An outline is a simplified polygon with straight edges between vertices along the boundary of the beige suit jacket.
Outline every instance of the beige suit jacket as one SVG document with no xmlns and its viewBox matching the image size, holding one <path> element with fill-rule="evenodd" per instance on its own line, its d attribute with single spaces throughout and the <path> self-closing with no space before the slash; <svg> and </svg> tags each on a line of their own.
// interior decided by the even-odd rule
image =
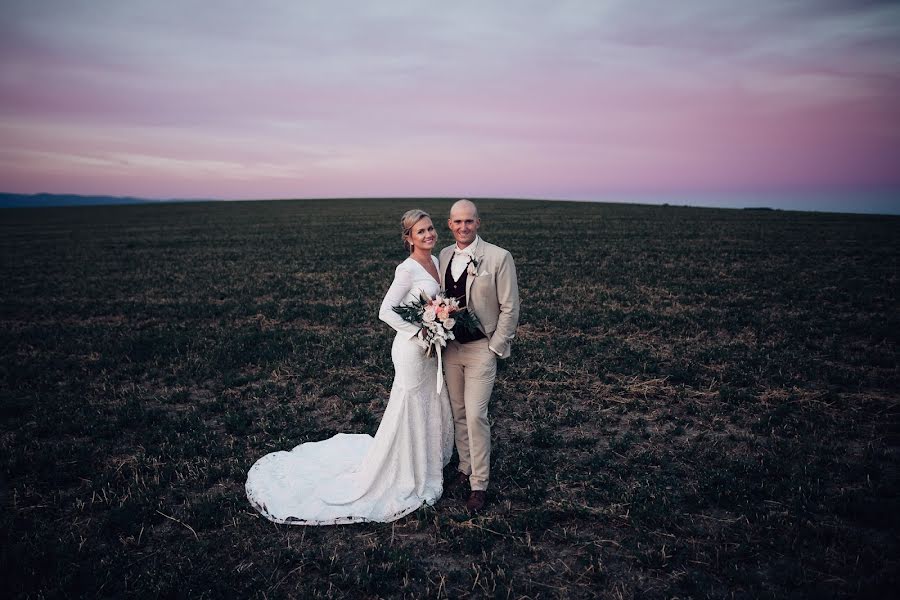
<svg viewBox="0 0 900 600">
<path fill-rule="evenodd" d="M 512 256 L 508 251 L 478 238 L 474 254 L 477 265 L 475 276 L 467 275 L 466 290 L 467 305 L 480 321 L 480 328 L 488 339 L 490 348 L 503 359 L 509 357 L 511 342 L 515 335 L 519 314 L 519 298 L 516 271 Z M 455 244 L 443 249 L 439 256 L 439 265 L 442 288 L 446 289 L 445 281 L 446 273 L 454 252 Z"/>
</svg>

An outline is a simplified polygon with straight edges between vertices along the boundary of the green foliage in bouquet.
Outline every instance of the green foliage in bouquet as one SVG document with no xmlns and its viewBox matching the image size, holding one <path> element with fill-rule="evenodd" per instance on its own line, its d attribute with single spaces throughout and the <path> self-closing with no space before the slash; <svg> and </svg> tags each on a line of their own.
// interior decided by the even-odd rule
<svg viewBox="0 0 900 600">
<path fill-rule="evenodd" d="M 424 293 L 420 293 L 419 298 L 409 303 L 393 307 L 394 311 L 406 321 L 427 330 L 430 334 L 425 340 L 430 343 L 439 339 L 455 339 L 450 332 L 456 325 L 470 332 L 474 332 L 480 326 L 477 316 L 466 308 L 460 307 L 457 298 L 448 298 L 440 294 L 431 297 Z"/>
</svg>

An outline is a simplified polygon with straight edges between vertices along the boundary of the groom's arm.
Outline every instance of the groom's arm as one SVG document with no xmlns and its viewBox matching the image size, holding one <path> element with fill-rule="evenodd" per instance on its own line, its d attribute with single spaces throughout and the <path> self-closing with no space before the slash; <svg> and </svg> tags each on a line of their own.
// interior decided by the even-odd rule
<svg viewBox="0 0 900 600">
<path fill-rule="evenodd" d="M 489 348 L 500 357 L 508 355 L 510 344 L 515 335 L 519 314 L 519 299 L 516 269 L 511 254 L 506 250 L 497 271 L 496 286 L 499 309 L 499 315 L 496 329 L 491 338 Z"/>
</svg>

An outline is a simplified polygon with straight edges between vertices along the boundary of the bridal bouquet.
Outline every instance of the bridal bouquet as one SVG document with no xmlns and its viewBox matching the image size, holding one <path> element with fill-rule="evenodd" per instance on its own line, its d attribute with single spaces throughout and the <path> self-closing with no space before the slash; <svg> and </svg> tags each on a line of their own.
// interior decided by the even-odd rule
<svg viewBox="0 0 900 600">
<path fill-rule="evenodd" d="M 448 298 L 440 294 L 431 297 L 421 292 L 419 298 L 409 303 L 392 308 L 404 320 L 421 328 L 416 336 L 427 344 L 426 355 L 430 357 L 435 352 L 438 358 L 437 375 L 437 387 L 436 392 L 440 393 L 443 383 L 441 348 L 446 347 L 447 341 L 455 339 L 453 328 L 457 323 L 468 330 L 472 331 L 478 326 L 478 318 L 465 308 L 461 308 L 456 298 Z"/>
<path fill-rule="evenodd" d="M 458 324 L 470 331 L 474 331 L 478 325 L 478 320 L 476 316 L 464 308 L 460 308 L 458 301 L 454 298 L 448 298 L 440 294 L 436 294 L 433 298 L 421 293 L 419 298 L 409 303 L 394 307 L 392 309 L 406 321 L 421 328 L 417 336 L 427 344 L 426 354 L 430 357 L 436 348 L 446 347 L 447 341 L 455 339 L 453 331 L 454 326 Z"/>
</svg>

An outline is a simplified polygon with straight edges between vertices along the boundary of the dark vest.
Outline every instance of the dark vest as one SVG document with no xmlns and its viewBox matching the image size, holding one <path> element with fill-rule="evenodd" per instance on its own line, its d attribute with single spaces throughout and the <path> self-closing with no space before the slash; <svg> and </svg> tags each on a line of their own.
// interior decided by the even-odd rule
<svg viewBox="0 0 900 600">
<path fill-rule="evenodd" d="M 464 270 L 459 280 L 454 282 L 452 275 L 452 256 L 445 273 L 445 290 L 448 297 L 452 297 L 457 299 L 461 308 L 467 306 L 466 289 L 466 283 L 468 275 L 468 269 Z M 456 341 L 463 344 L 469 342 L 486 338 L 485 334 L 477 328 L 473 333 L 458 324 L 454 326 L 453 331 Z"/>
</svg>

